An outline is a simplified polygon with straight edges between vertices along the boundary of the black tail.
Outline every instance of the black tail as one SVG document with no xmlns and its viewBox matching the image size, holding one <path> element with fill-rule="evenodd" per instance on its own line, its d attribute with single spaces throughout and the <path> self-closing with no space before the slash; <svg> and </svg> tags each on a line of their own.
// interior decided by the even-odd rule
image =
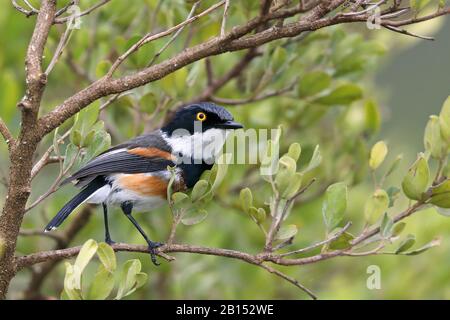
<svg viewBox="0 0 450 320">
<path fill-rule="evenodd" d="M 46 232 L 53 230 L 60 226 L 64 220 L 68 217 L 73 210 L 74 210 L 83 202 L 96 191 L 100 188 L 104 186 L 106 182 L 104 178 L 100 176 L 96 178 L 92 181 L 79 193 L 67 203 L 64 206 L 49 223 L 45 228 Z"/>
</svg>

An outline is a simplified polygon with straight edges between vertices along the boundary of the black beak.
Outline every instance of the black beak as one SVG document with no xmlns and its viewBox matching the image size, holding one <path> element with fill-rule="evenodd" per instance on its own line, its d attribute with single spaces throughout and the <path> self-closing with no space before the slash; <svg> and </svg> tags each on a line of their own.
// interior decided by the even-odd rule
<svg viewBox="0 0 450 320">
<path fill-rule="evenodd" d="M 224 122 L 216 125 L 217 128 L 226 129 L 236 129 L 243 128 L 243 125 L 237 122 L 229 120 L 229 121 Z"/>
</svg>

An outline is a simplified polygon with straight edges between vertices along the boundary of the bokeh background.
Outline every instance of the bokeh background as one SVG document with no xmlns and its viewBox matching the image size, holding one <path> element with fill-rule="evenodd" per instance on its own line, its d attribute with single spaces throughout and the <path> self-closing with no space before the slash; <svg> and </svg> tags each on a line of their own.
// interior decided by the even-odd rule
<svg viewBox="0 0 450 320">
<path fill-rule="evenodd" d="M 450 19 L 442 18 L 417 27 L 420 33 L 435 36 L 434 42 L 410 38 L 380 30 L 369 31 L 362 26 L 347 26 L 344 30 L 348 38 L 356 34 L 384 45 L 384 54 L 376 60 L 358 81 L 363 84 L 366 97 L 377 100 L 382 116 L 382 127 L 367 141 L 368 145 L 381 139 L 387 142 L 390 150 L 388 161 L 401 153 L 405 156 L 400 168 L 388 181 L 388 185 L 399 185 L 409 165 L 423 148 L 423 132 L 429 115 L 438 113 L 443 102 L 450 93 Z M 450 299 L 450 275 L 448 268 L 450 261 L 450 220 L 429 208 L 407 219 L 406 233 L 416 234 L 418 244 L 425 243 L 438 236 L 442 237 L 442 245 L 418 256 L 343 257 L 309 265 L 281 269 L 313 290 L 322 299 Z M 171 263 L 163 262 L 159 268 L 154 267 L 147 256 L 133 253 L 118 253 L 119 259 L 140 258 L 145 272 L 149 274 L 149 283 L 130 297 L 139 299 L 304 299 L 304 294 L 291 285 L 253 266 L 225 258 L 176 253 L 177 260 Z M 44 113 L 67 96 L 86 85 L 89 77 L 95 78 L 101 71 L 98 66 L 108 55 L 112 58 L 136 35 L 158 25 L 169 26 L 185 17 L 190 7 L 176 2 L 164 5 L 156 19 L 149 19 L 158 1 L 114 1 L 98 13 L 85 17 L 81 29 L 75 31 L 69 44 L 71 59 L 64 55 L 50 78 L 44 102 Z M 209 214 L 206 220 L 196 226 L 180 226 L 177 237 L 179 242 L 257 252 L 263 246 L 263 237 L 255 224 L 236 205 L 240 186 L 259 190 L 258 177 L 239 166 L 231 166 L 229 175 L 208 209 Z M 0 92 L 0 114 L 16 133 L 19 123 L 16 105 L 23 93 L 24 58 L 34 19 L 27 19 L 13 9 L 11 5 L 5 4 L 0 12 Z M 327 145 L 335 143 L 335 136 L 323 134 L 324 125 L 317 123 L 311 128 L 294 125 L 301 122 L 301 115 L 291 112 L 298 106 L 303 109 L 302 100 L 277 97 L 263 102 L 231 107 L 231 111 L 248 126 L 273 127 L 284 122 L 290 135 L 284 138 L 290 142 L 297 141 L 304 146 L 306 160 L 315 144 Z M 312 197 L 296 205 L 288 221 L 298 225 L 299 232 L 293 246 L 298 247 L 323 239 L 324 233 L 321 211 L 322 197 Z M 154 112 L 160 89 L 172 96 L 167 109 L 198 94 L 205 85 L 205 72 L 200 71 L 193 85 L 173 77 L 161 81 L 161 87 L 152 84 L 136 91 L 142 97 L 149 90 L 155 93 L 151 98 L 138 100 L 139 107 L 149 114 Z M 131 101 L 120 99 L 102 114 L 114 144 L 142 132 L 145 126 L 156 127 L 163 117 L 163 112 L 151 118 L 150 123 L 135 126 L 136 114 L 129 111 Z M 27 229 L 42 229 L 48 220 L 75 192 L 75 188 L 68 186 L 60 190 L 27 214 L 23 226 Z M 370 177 L 351 187 L 347 219 L 354 221 L 353 232 L 361 228 L 364 203 L 372 187 Z M 162 240 L 167 236 L 171 218 L 167 207 L 151 213 L 139 215 L 138 219 L 155 239 Z M 117 242 L 142 243 L 141 238 L 117 209 L 111 216 L 112 233 Z M 91 238 L 102 241 L 103 227 L 101 211 L 98 207 L 89 222 L 71 243 L 76 246 Z M 47 278 L 40 291 L 41 295 L 58 297 L 61 292 L 65 268 L 60 264 Z M 17 251 L 22 254 L 53 248 L 54 243 L 46 237 L 20 237 Z M 33 184 L 32 200 L 46 191 L 58 172 L 57 165 L 51 165 L 43 171 Z M 199 21 L 192 44 L 217 32 L 220 15 Z M 13 281 L 9 294 L 9 298 L 21 298 L 29 283 L 31 270 L 24 270 Z M 381 270 L 381 290 L 370 290 L 366 288 L 367 268 L 377 264 Z M 8 163 L 6 147 L 3 141 L 0 145 L 0 174 L 3 182 L 0 186 L 0 205 L 4 197 Z M 218 74 L 224 73 L 240 54 L 228 54 L 214 59 Z M 222 91 L 223 96 L 242 97 L 235 82 Z M 169 56 L 185 44 L 187 35 L 182 35 L 162 58 Z M 230 24 L 238 24 L 243 15 L 251 13 L 251 8 L 240 13 L 232 9 Z M 63 28 L 59 28 L 51 34 L 49 57 Z M 80 64 L 87 74 L 77 74 L 69 67 L 70 61 Z M 340 170 L 337 166 L 325 164 L 317 174 L 320 178 L 325 171 Z M 325 121 L 333 121 L 343 115 L 342 111 L 333 111 Z M 392 209 L 394 214 L 406 206 L 407 201 L 403 199 Z M 308 57 L 310 63 L 321 63 L 309 57 L 323 54 L 317 47 Z M 273 77 L 273 81 L 286 85 L 289 81 L 283 76 Z M 43 153 L 51 142 L 49 138 L 38 152 Z M 128 68 L 139 67 L 142 62 L 136 61 Z M 267 110 L 277 110 L 277 117 Z M 362 108 L 357 102 L 352 108 Z"/>
</svg>

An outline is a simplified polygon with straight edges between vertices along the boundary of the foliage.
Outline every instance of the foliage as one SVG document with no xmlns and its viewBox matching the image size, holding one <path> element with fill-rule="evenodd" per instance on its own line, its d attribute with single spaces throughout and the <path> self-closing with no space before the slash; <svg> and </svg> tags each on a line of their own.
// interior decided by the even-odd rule
<svg viewBox="0 0 450 320">
<path fill-rule="evenodd" d="M 141 262 L 137 259 L 132 259 L 125 262 L 119 271 L 117 268 L 115 252 L 107 243 L 98 243 L 91 239 L 84 243 L 73 265 L 68 262 L 65 262 L 66 273 L 64 281 L 64 290 L 61 295 L 61 299 L 80 300 L 88 299 L 91 300 L 106 300 L 117 286 L 117 293 L 114 299 L 119 300 L 130 295 L 147 283 L 147 274 L 141 271 Z M 100 263 L 93 278 L 88 286 L 83 284 L 83 273 L 96 253 Z"/>
<path fill-rule="evenodd" d="M 450 298 L 441 283 L 449 282 L 448 271 L 429 262 L 448 258 L 449 174 L 448 158 L 450 135 L 450 97 L 438 115 L 430 116 L 424 135 L 424 150 L 407 170 L 399 152 L 416 152 L 415 141 L 407 141 L 401 146 L 393 145 L 380 126 L 390 113 L 372 79 L 385 54 L 394 55 L 401 36 L 367 32 L 354 26 L 336 25 L 268 43 L 255 49 L 216 55 L 194 62 L 156 81 L 123 93 L 99 98 L 44 139 L 35 153 L 34 164 L 50 150 L 50 162 L 32 179 L 30 203 L 40 202 L 25 216 L 17 247 L 18 254 L 27 254 L 57 248 L 85 243 L 75 262 L 66 262 L 65 269 L 55 264 L 44 275 L 41 268 L 33 268 L 33 273 L 19 272 L 9 291 L 11 297 L 58 297 L 64 284 L 62 298 L 79 299 L 134 298 L 299 298 L 297 288 L 258 270 L 256 266 L 221 257 L 213 258 L 204 255 L 178 254 L 177 260 L 154 269 L 145 255 L 124 262 L 125 254 L 115 254 L 107 244 L 84 240 L 104 234 L 101 218 L 93 216 L 80 222 L 76 212 L 53 238 L 39 232 L 47 221 L 74 193 L 75 189 L 66 187 L 50 197 L 40 200 L 52 186 L 109 146 L 156 128 L 180 105 L 201 98 L 214 80 L 220 79 L 244 60 L 249 60 L 239 73 L 205 97 L 227 107 L 247 128 L 283 128 L 269 139 L 264 157 L 255 164 L 242 166 L 217 164 L 188 192 L 168 192 L 169 206 L 137 218 L 154 239 L 176 244 L 183 243 L 205 247 L 233 249 L 251 253 L 270 251 L 288 258 L 300 258 L 337 253 L 359 258 L 337 259 L 300 267 L 279 269 L 311 288 L 322 298 Z M 192 8 L 192 1 L 114 1 L 82 18 L 81 28 L 70 31 L 70 41 L 50 75 L 39 113 L 45 115 L 63 102 L 67 97 L 106 75 L 116 59 L 150 31 L 164 30 L 185 20 Z M 26 19 L 7 5 L 0 15 L 0 26 L 9 31 L 2 34 L 0 58 L 0 115 L 16 137 L 22 121 L 16 105 L 25 93 L 23 59 L 36 17 Z M 115 72 L 115 76 L 125 76 L 176 55 L 186 49 L 219 35 L 224 11 L 216 10 L 185 27 L 168 46 L 169 36 L 148 43 L 125 59 Z M 259 15 L 259 1 L 232 2 L 226 24 L 227 31 Z M 130 224 L 115 212 L 110 217 L 114 238 L 127 243 L 142 241 Z M 366 267 L 371 264 L 381 265 L 383 272 L 383 291 L 372 292 L 364 288 Z M 66 24 L 52 26 L 44 55 L 44 66 L 50 63 Z M 439 6 L 438 1 L 412 1 L 413 15 L 423 18 L 429 8 Z M 378 228 L 381 232 L 353 247 L 360 236 Z M 416 255 L 440 244 L 441 233 L 443 248 L 415 257 L 390 257 Z M 201 12 L 216 2 L 207 0 L 200 3 L 195 12 Z M 7 146 L 0 143 L 1 160 L 7 164 Z M 275 175 L 263 174 L 266 167 L 280 168 Z M 298 16 L 285 19 L 284 24 L 299 21 Z M 36 289 L 31 286 L 41 275 L 43 279 Z M 98 3 L 94 0 L 83 2 L 83 8 Z M 405 222 L 397 219 L 412 210 Z M 295 252 L 324 241 L 308 251 Z M 3 202 L 8 186 L 0 190 Z M 5 250 L 0 238 L 0 258 Z M 414 280 L 416 290 L 406 290 Z M 153 273 L 148 281 L 143 271 Z M 403 126 L 402 131 L 409 133 L 411 128 Z M 279 148 L 281 158 L 273 158 Z M 71 234 L 78 223 L 82 226 Z M 37 8 L 39 1 L 30 1 Z"/>
</svg>

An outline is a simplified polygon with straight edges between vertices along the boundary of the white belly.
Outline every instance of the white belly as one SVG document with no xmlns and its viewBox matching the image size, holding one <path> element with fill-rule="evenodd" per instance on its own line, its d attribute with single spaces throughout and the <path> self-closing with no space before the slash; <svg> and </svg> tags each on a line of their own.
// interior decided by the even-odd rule
<svg viewBox="0 0 450 320">
<path fill-rule="evenodd" d="M 132 202 L 134 211 L 148 211 L 159 207 L 167 203 L 167 197 L 143 195 L 121 187 L 118 182 L 122 174 L 117 174 L 109 177 L 110 184 L 106 185 L 94 192 L 86 201 L 88 203 L 92 203 L 96 204 L 105 203 L 109 206 L 119 206 L 125 202 Z M 159 173 L 158 177 L 162 177 Z"/>
</svg>

